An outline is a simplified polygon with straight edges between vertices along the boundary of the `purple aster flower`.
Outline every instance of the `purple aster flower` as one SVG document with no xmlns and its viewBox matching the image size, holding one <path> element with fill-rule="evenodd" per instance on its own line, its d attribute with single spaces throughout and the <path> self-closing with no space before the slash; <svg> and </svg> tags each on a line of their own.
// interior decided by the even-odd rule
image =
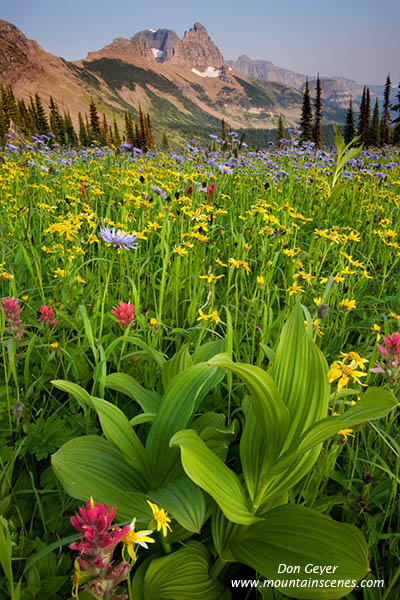
<svg viewBox="0 0 400 600">
<path fill-rule="evenodd" d="M 127 250 L 134 248 L 135 250 L 138 247 L 137 238 L 134 234 L 129 234 L 120 230 L 115 231 L 115 227 L 111 229 L 108 227 L 104 227 L 99 231 L 99 235 L 105 243 L 109 244 L 115 247 Z"/>
</svg>

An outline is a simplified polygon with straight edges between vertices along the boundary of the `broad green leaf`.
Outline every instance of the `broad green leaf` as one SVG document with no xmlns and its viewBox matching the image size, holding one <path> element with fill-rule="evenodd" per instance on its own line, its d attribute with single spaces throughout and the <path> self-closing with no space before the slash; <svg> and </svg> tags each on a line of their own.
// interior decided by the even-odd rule
<svg viewBox="0 0 400 600">
<path fill-rule="evenodd" d="M 98 436 L 85 436 L 71 439 L 65 444 L 51 457 L 53 469 L 68 494 L 77 499 L 86 501 L 91 496 L 97 501 L 106 503 L 110 506 L 116 504 L 118 517 L 122 519 L 131 519 L 135 517 L 150 517 L 151 512 L 146 502 L 146 497 L 141 494 L 143 484 L 141 477 L 131 466 L 127 464 L 118 450 L 106 440 Z"/>
<path fill-rule="evenodd" d="M 179 461 L 179 452 L 170 446 L 169 442 L 174 433 L 186 427 L 196 410 L 207 393 L 223 379 L 223 372 L 211 367 L 206 363 L 198 363 L 173 378 L 169 384 L 147 439 L 146 448 L 148 454 L 153 480 L 153 486 L 162 486 L 174 477 L 178 476 L 181 469 Z"/>
<path fill-rule="evenodd" d="M 97 360 L 98 353 L 95 345 L 94 336 L 90 320 L 85 306 L 83 305 L 79 305 L 79 310 L 82 316 L 84 326 L 85 334 L 93 353 L 95 360 Z"/>
<path fill-rule="evenodd" d="M 0 516 L 0 564 L 2 567 L 8 581 L 12 584 L 13 580 L 12 561 L 12 543 L 7 520 Z"/>
<path fill-rule="evenodd" d="M 226 518 L 222 511 L 217 507 L 213 512 L 211 524 L 213 541 L 218 554 L 225 562 L 234 562 L 235 560 L 229 548 L 229 543 L 233 534 L 239 526 Z"/>
<path fill-rule="evenodd" d="M 184 473 L 182 476 L 162 488 L 148 494 L 150 499 L 166 509 L 181 525 L 190 531 L 199 533 L 206 517 L 206 507 L 203 494 L 199 487 L 194 484 Z"/>
<path fill-rule="evenodd" d="M 208 342 L 199 346 L 195 351 L 193 355 L 193 363 L 206 362 L 214 356 L 219 353 L 223 352 L 226 344 L 225 339 L 221 340 Z"/>
<path fill-rule="evenodd" d="M 334 587 L 311 587 L 289 586 L 276 589 L 293 598 L 312 600 L 329 599 L 337 599 L 346 596 L 369 571 L 367 544 L 361 532 L 355 526 L 339 523 L 308 508 L 296 505 L 289 504 L 273 509 L 264 515 L 265 519 L 246 527 L 239 527 L 231 538 L 230 550 L 237 561 L 248 565 L 269 580 L 304 580 L 315 579 L 328 581 L 339 580 L 343 582 L 348 580 L 355 583 L 349 587 L 342 586 Z M 313 574 L 305 571 L 307 564 L 322 567 L 337 567 L 334 572 Z M 299 566 L 299 572 L 291 574 L 283 571 L 282 565 Z"/>
<path fill-rule="evenodd" d="M 259 367 L 243 363 L 233 363 L 226 354 L 221 354 L 212 358 L 208 363 L 212 366 L 216 366 L 228 369 L 235 373 L 243 380 L 251 395 L 252 405 L 255 415 L 266 438 L 267 450 L 272 453 L 271 462 L 279 452 L 282 446 L 283 441 L 287 434 L 289 426 L 289 411 L 281 399 L 277 388 L 271 377 Z"/>
<path fill-rule="evenodd" d="M 301 306 L 297 304 L 283 327 L 272 367 L 271 374 L 281 395 L 282 400 L 288 408 L 290 415 L 290 429 L 286 437 L 283 450 L 288 449 L 292 444 L 296 445 L 299 438 L 307 428 L 328 415 L 329 393 L 329 386 L 327 376 L 328 366 L 324 357 L 311 338 L 311 332 L 305 330 L 303 312 Z"/>
<path fill-rule="evenodd" d="M 86 411 L 86 406 L 93 408 L 92 398 L 88 392 L 83 388 L 77 384 L 68 381 L 60 380 L 52 380 L 51 383 L 57 388 L 61 390 L 66 392 L 74 397 L 82 408 Z"/>
<path fill-rule="evenodd" d="M 341 430 L 367 421 L 384 417 L 394 408 L 400 406 L 393 393 L 382 389 L 373 387 L 368 389 L 361 399 L 353 406 L 341 415 L 328 417 L 316 423 L 307 430 L 300 439 L 298 447 L 292 451 L 287 453 L 280 458 L 272 470 L 272 473 L 278 472 L 283 466 L 287 466 L 294 461 L 305 452 L 313 448 Z"/>
<path fill-rule="evenodd" d="M 228 428 L 225 424 L 226 419 L 225 415 L 211 412 L 208 412 L 194 420 L 191 427 L 198 432 L 199 436 L 206 444 L 221 460 L 225 461 L 226 456 L 229 445 L 235 439 L 237 431 L 237 422 L 235 419 Z"/>
<path fill-rule="evenodd" d="M 130 375 L 122 373 L 112 373 L 107 376 L 105 380 L 105 387 L 109 388 L 122 393 L 131 398 L 138 403 L 144 412 L 157 413 L 161 400 L 160 396 L 155 392 L 147 390 L 132 377 Z"/>
<path fill-rule="evenodd" d="M 184 345 L 174 355 L 171 359 L 164 363 L 162 370 L 162 380 L 164 389 L 166 389 L 169 383 L 173 378 L 175 376 L 189 368 L 192 364 L 192 359 L 189 350 L 188 345 Z"/>
<path fill-rule="evenodd" d="M 142 472 L 145 480 L 147 479 L 148 467 L 144 448 L 139 438 L 123 412 L 116 406 L 102 399 L 92 397 L 93 406 L 99 417 L 103 432 L 106 438 L 116 446 L 129 464 L 138 471 Z"/>
<path fill-rule="evenodd" d="M 186 473 L 194 482 L 208 493 L 217 503 L 227 518 L 236 523 L 248 524 L 258 520 L 251 511 L 242 486 L 237 475 L 226 466 L 205 444 L 194 430 L 182 430 L 175 434 L 170 441 L 171 446 L 179 446 L 181 450 L 181 462 Z"/>
<path fill-rule="evenodd" d="M 142 600 L 221 600 L 224 592 L 223 585 L 217 580 L 212 578 L 209 573 L 210 565 L 210 555 L 204 546 L 197 542 L 189 542 L 185 547 L 166 556 L 152 560 L 147 569 L 141 582 Z M 137 592 L 135 588 L 135 581 L 132 588 Z"/>
<path fill-rule="evenodd" d="M 124 414 L 118 407 L 102 399 L 91 396 L 80 386 L 73 383 L 61 380 L 56 380 L 52 382 L 57 388 L 72 394 L 76 398 L 85 403 L 97 412 L 101 425 L 105 437 L 117 447 L 125 458 L 135 469 L 143 474 L 143 482 L 147 481 L 148 468 L 144 448 L 133 428 Z"/>
<path fill-rule="evenodd" d="M 131 419 L 130 419 L 129 423 L 133 426 L 134 426 L 145 423 L 153 422 L 157 414 L 153 413 L 141 413 Z"/>
</svg>

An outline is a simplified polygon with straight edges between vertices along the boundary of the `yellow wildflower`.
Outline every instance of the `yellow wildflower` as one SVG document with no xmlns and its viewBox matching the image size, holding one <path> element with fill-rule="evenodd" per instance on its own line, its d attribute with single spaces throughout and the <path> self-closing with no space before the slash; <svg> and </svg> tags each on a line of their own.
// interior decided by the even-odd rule
<svg viewBox="0 0 400 600">
<path fill-rule="evenodd" d="M 257 284 L 261 287 L 263 287 L 265 283 L 264 278 L 263 276 L 257 276 Z"/>
<path fill-rule="evenodd" d="M 344 308 L 348 311 L 350 311 L 355 308 L 356 308 L 356 300 L 343 299 L 338 305 Z"/>
<path fill-rule="evenodd" d="M 207 283 L 211 283 L 216 280 L 224 277 L 224 274 L 217 276 L 211 273 L 207 275 L 204 275 L 198 277 L 201 279 L 206 279 L 207 281 Z"/>
<path fill-rule="evenodd" d="M 156 541 L 149 536 L 153 533 L 153 530 L 147 530 L 135 531 L 136 518 L 134 518 L 130 525 L 130 531 L 122 538 L 123 548 L 122 553 L 124 557 L 124 550 L 127 549 L 129 555 L 133 561 L 136 561 L 137 557 L 134 549 L 134 545 L 137 544 L 146 549 L 148 549 L 147 543 L 153 543 Z"/>
<path fill-rule="evenodd" d="M 165 538 L 168 532 L 167 530 L 172 531 L 172 530 L 169 524 L 172 520 L 168 517 L 168 513 L 164 509 L 160 509 L 157 505 L 147 500 L 147 502 L 152 510 L 153 514 L 153 518 L 157 525 L 157 531 L 162 530 L 162 534 Z"/>
<path fill-rule="evenodd" d="M 322 297 L 316 297 L 318 298 L 313 298 L 313 300 L 317 307 L 319 307 L 322 301 Z"/>
<path fill-rule="evenodd" d="M 340 391 L 347 385 L 350 379 L 352 379 L 353 383 L 359 383 L 362 385 L 359 379 L 360 377 L 364 377 L 367 375 L 364 372 L 357 370 L 358 365 L 356 361 L 351 362 L 353 363 L 348 364 L 344 361 L 339 360 L 332 363 L 328 372 L 328 379 L 329 383 L 333 383 L 334 381 L 338 379 L 337 390 Z"/>
<path fill-rule="evenodd" d="M 303 289 L 300 285 L 299 287 L 296 282 L 294 282 L 288 291 L 289 291 L 289 296 L 291 296 L 300 292 L 304 292 L 304 287 Z"/>
<path fill-rule="evenodd" d="M 78 275 L 74 277 L 75 281 L 79 284 L 80 283 L 86 283 L 86 281 L 80 276 Z"/>
<path fill-rule="evenodd" d="M 337 436 L 338 435 L 344 436 L 342 438 L 342 440 L 345 444 L 348 440 L 348 438 L 349 436 L 354 437 L 353 433 L 353 429 L 347 428 L 348 429 L 344 429 L 337 432 Z"/>
</svg>

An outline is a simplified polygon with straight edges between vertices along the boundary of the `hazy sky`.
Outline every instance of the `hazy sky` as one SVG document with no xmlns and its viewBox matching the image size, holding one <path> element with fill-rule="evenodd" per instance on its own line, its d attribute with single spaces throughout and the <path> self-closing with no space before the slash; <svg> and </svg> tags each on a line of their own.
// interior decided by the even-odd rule
<svg viewBox="0 0 400 600">
<path fill-rule="evenodd" d="M 400 0 L 328 0 L 195 0 L 178 1 L 174 0 L 62 0 L 0 0 L 0 17 L 18 26 L 28 38 L 34 39 L 49 52 L 71 60 L 85 57 L 88 51 L 99 49 L 116 37 L 130 37 L 140 30 L 148 28 L 171 28 L 180 36 L 198 20 L 205 26 L 213 40 L 227 59 L 246 54 L 251 57 L 270 60 L 278 66 L 311 75 L 318 73 L 324 76 L 341 75 L 363 83 L 384 83 L 388 70 L 391 74 L 393 86 L 397 87 L 400 76 Z"/>
</svg>

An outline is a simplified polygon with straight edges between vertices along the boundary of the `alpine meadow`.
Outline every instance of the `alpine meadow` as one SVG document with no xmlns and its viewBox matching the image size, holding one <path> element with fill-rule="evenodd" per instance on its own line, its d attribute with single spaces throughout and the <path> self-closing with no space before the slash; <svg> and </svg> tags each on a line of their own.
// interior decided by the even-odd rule
<svg viewBox="0 0 400 600">
<path fill-rule="evenodd" d="M 11 7 L 0 28 L 0 600 L 395 600 L 400 598 L 400 418 L 400 84 L 382 58 L 383 85 L 353 81 L 338 57 L 337 76 L 330 76 L 321 50 L 321 72 L 308 76 L 246 55 L 227 61 L 199 21 L 181 36 L 170 29 L 143 29 L 129 38 L 120 37 L 81 60 L 66 60 L 46 51 L 11 22 Z M 147 14 L 144 6 L 137 12 L 138 29 Z M 46 41 L 48 12 L 40 29 Z M 314 66 L 299 49 L 298 60 Z M 70 33 L 61 29 L 59 42 Z"/>
</svg>

